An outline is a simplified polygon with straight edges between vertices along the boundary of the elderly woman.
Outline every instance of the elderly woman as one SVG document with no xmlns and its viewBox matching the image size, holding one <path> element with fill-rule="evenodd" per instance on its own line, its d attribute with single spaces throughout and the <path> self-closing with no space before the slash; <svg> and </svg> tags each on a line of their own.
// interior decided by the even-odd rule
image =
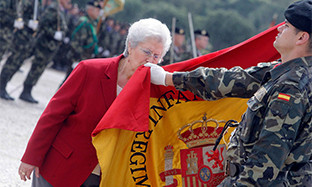
<svg viewBox="0 0 312 187">
<path fill-rule="evenodd" d="M 118 57 L 102 59 L 93 59 L 81 61 L 55 95 L 53 96 L 40 118 L 28 143 L 26 150 L 21 160 L 22 162 L 18 171 L 21 179 L 25 181 L 30 178 L 32 171 L 34 171 L 33 180 L 33 186 L 87 186 L 93 183 L 99 184 L 99 173 L 98 162 L 95 150 L 92 144 L 91 133 L 119 93 L 126 84 L 138 67 L 148 62 L 158 64 L 168 50 L 171 43 L 171 39 L 170 32 L 166 25 L 155 19 L 150 18 L 140 20 L 134 23 L 129 29 L 124 53 Z"/>
</svg>

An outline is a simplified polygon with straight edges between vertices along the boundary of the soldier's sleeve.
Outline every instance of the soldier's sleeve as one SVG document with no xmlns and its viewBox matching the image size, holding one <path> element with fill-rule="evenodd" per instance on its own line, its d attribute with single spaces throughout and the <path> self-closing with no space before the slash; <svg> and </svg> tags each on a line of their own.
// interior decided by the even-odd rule
<svg viewBox="0 0 312 187">
<path fill-rule="evenodd" d="M 299 170 L 297 169 L 294 171 L 289 171 L 287 175 L 287 179 L 288 179 L 290 185 L 293 186 L 309 186 L 311 185 L 312 175 L 312 159 L 311 156 L 309 162 L 302 166 Z"/>
<path fill-rule="evenodd" d="M 15 6 L 14 2 L 11 1 L 13 0 L 0 0 L 0 17 L 1 15 L 0 24 L 3 25 L 9 25 L 13 27 L 14 19 L 16 19 L 15 14 L 16 11 L 14 7 Z"/>
<path fill-rule="evenodd" d="M 46 8 L 40 19 L 39 30 L 39 32 L 42 32 L 46 34 L 52 38 L 53 38 L 55 33 L 57 30 L 57 23 L 58 25 L 57 16 L 57 10 L 55 7 L 51 6 L 48 6 L 50 7 Z"/>
<path fill-rule="evenodd" d="M 24 2 L 23 11 L 23 17 L 24 21 L 29 21 L 27 20 L 33 19 L 34 7 L 34 1 L 32 0 L 28 0 Z M 27 24 L 29 23 L 24 23 Z"/>
<path fill-rule="evenodd" d="M 184 91 L 188 90 L 200 97 L 206 100 L 214 100 L 226 97 L 232 97 L 249 98 L 259 89 L 261 80 L 264 73 L 272 66 L 268 65 L 263 66 L 258 66 L 249 68 L 245 70 L 240 67 L 234 67 L 228 70 L 224 68 L 216 68 L 218 69 L 200 67 L 190 72 L 175 72 L 173 75 L 173 81 L 175 88 Z"/>
<path fill-rule="evenodd" d="M 247 133 L 241 134 L 241 139 L 251 136 L 256 133 L 259 133 L 259 138 L 253 146 L 251 152 L 246 161 L 241 166 L 241 171 L 236 182 L 236 186 L 277 186 L 276 182 L 282 182 L 277 180 L 276 180 L 280 171 L 285 167 L 285 161 L 291 152 L 294 146 L 294 143 L 297 137 L 299 127 L 301 123 L 302 117 L 305 113 L 307 100 L 302 92 L 297 87 L 288 85 L 276 87 L 272 92 L 266 106 L 257 106 L 262 107 L 265 112 L 263 124 L 257 124 L 251 123 L 246 125 L 245 129 L 249 129 Z M 301 158 L 305 151 L 303 146 L 302 149 L 300 154 Z M 300 155 L 292 155 L 295 158 Z M 305 156 L 309 157 L 309 153 Z M 310 158 L 304 158 L 307 160 Z"/>
<path fill-rule="evenodd" d="M 101 42 L 101 44 L 104 49 L 105 50 L 109 50 L 110 52 L 110 46 L 111 48 L 110 44 L 110 40 L 112 33 L 113 32 L 109 31 L 105 30 L 104 33 L 105 31 L 103 38 Z"/>
<path fill-rule="evenodd" d="M 71 51 L 73 55 L 72 57 L 71 57 L 73 61 L 80 61 L 84 59 L 82 59 L 82 55 L 84 52 L 84 48 L 82 47 L 88 44 L 88 43 L 92 43 L 93 41 L 91 30 L 88 30 L 87 27 L 83 26 L 72 36 L 70 46 L 71 44 Z M 80 24 L 79 22 L 78 25 Z"/>
</svg>

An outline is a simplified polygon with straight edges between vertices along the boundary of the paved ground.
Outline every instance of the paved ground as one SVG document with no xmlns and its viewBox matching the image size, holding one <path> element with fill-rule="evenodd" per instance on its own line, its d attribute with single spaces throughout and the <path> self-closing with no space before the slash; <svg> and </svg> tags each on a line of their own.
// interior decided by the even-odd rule
<svg viewBox="0 0 312 187">
<path fill-rule="evenodd" d="M 30 104 L 18 99 L 18 97 L 22 90 L 22 85 L 30 67 L 30 62 L 26 62 L 21 68 L 22 72 L 17 72 L 7 86 L 7 91 L 15 98 L 15 101 L 7 101 L 0 98 L 0 169 L 0 187 L 20 187 L 25 186 L 29 187 L 32 183 L 29 181 L 25 182 L 20 180 L 18 173 L 17 173 L 21 158 L 29 138 L 38 119 L 43 111 L 49 100 L 54 94 L 58 87 L 65 77 L 65 73 L 54 70 L 50 68 L 47 68 L 34 88 L 32 93 L 34 98 L 39 100 L 39 104 Z M 3 63 L 2 61 L 0 65 L 0 70 L 2 69 Z"/>
</svg>

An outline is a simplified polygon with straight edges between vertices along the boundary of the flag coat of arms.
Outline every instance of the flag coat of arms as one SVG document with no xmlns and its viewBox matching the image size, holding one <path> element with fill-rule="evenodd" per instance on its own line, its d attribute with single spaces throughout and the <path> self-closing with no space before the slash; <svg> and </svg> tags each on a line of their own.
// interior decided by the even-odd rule
<svg viewBox="0 0 312 187">
<path fill-rule="evenodd" d="M 215 152 L 211 150 L 226 121 L 231 120 L 240 121 L 241 116 L 247 108 L 247 99 L 235 98 L 226 98 L 214 101 L 206 101 L 194 95 L 188 91 L 183 92 L 171 87 L 158 86 L 150 84 L 150 72 L 148 67 L 140 67 L 132 77 L 101 120 L 93 133 L 93 144 L 96 149 L 101 169 L 101 186 L 121 186 L 125 187 L 140 186 L 179 186 L 183 187 L 208 186 L 217 186 L 224 178 L 226 144 L 233 129 L 229 129 L 221 141 Z M 212 53 L 182 62 L 165 66 L 165 70 L 170 72 L 179 71 L 189 71 L 201 66 L 217 68 L 221 67 L 230 68 L 234 66 L 239 66 L 246 68 L 255 65 L 260 62 L 269 62 L 279 58 L 278 52 L 274 49 L 273 44 L 277 31 L 275 26 L 237 45 Z"/>
</svg>

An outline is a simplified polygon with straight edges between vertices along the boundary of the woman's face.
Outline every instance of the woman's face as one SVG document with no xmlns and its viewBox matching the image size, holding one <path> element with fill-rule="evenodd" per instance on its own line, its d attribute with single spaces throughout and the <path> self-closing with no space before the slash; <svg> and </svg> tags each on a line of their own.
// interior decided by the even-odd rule
<svg viewBox="0 0 312 187">
<path fill-rule="evenodd" d="M 150 62 L 155 64 L 160 63 L 163 50 L 163 44 L 156 39 L 150 38 L 151 39 L 147 39 L 143 42 L 141 42 L 134 48 L 132 48 L 129 44 L 129 55 L 130 63 L 136 68 L 148 62 Z"/>
</svg>

